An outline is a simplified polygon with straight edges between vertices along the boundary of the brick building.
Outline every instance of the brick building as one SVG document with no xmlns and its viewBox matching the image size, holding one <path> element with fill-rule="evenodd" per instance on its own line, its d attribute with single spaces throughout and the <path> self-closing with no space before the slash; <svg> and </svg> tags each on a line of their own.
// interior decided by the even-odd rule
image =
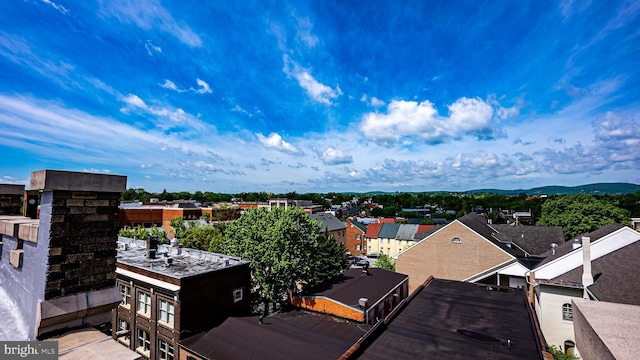
<svg viewBox="0 0 640 360">
<path fill-rule="evenodd" d="M 121 294 L 122 302 L 113 313 L 112 336 L 126 346 L 149 359 L 171 359 L 178 358 L 178 341 L 192 335 L 210 328 L 230 315 L 247 313 L 250 309 L 250 270 L 248 262 L 229 256 L 196 250 L 157 245 L 156 240 L 146 241 L 120 238 L 117 265 L 117 285 Z"/>
<path fill-rule="evenodd" d="M 380 268 L 363 269 L 359 268 L 352 268 L 346 271 L 332 282 L 308 293 L 296 294 L 291 295 L 290 303 L 296 307 L 337 316 L 370 324 L 375 324 L 378 320 L 382 319 L 397 307 L 400 302 L 408 297 L 408 276 Z"/>
<path fill-rule="evenodd" d="M 357 221 L 351 219 L 347 219 L 346 224 L 346 233 L 345 238 L 346 242 L 347 250 L 351 255 L 365 255 L 367 254 L 366 250 L 367 242 L 365 238 L 366 231 L 368 226 Z"/>
<path fill-rule="evenodd" d="M 21 199 L 24 194 L 25 187 L 24 185 L 4 184 L 0 184 L 0 216 L 5 215 L 22 215 L 21 211 L 20 211 L 23 204 Z"/>
</svg>

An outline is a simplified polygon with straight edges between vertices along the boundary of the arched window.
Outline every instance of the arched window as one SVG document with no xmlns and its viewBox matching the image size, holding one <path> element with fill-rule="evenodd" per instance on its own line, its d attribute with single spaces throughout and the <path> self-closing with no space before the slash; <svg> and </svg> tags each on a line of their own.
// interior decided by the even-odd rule
<svg viewBox="0 0 640 360">
<path fill-rule="evenodd" d="M 572 356 L 576 355 L 575 354 L 575 343 L 572 341 L 568 340 L 564 342 L 565 352 L 565 354 Z"/>
<path fill-rule="evenodd" d="M 573 321 L 573 317 L 572 306 L 570 303 L 564 303 L 562 307 L 562 316 L 564 321 Z"/>
</svg>

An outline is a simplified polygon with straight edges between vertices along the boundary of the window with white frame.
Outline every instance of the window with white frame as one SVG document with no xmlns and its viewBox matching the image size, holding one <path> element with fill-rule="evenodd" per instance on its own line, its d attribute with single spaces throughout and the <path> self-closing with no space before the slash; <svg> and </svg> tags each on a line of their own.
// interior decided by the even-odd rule
<svg viewBox="0 0 640 360">
<path fill-rule="evenodd" d="M 360 240 L 361 239 L 361 235 L 360 234 L 356 234 L 356 240 Z"/>
<path fill-rule="evenodd" d="M 151 297 L 150 295 L 143 292 L 139 292 L 138 295 L 138 307 L 137 311 L 147 316 L 150 316 L 151 312 Z"/>
<path fill-rule="evenodd" d="M 174 360 L 174 346 L 169 343 L 164 341 L 160 339 L 158 343 L 158 347 L 159 359 L 164 360 Z"/>
<path fill-rule="evenodd" d="M 142 329 L 137 329 L 137 337 L 136 350 L 144 354 L 148 357 L 150 352 L 150 334 L 146 331 Z"/>
<path fill-rule="evenodd" d="M 356 244 L 356 250 L 358 250 L 359 252 L 360 248 L 360 244 Z"/>
<path fill-rule="evenodd" d="M 233 292 L 234 302 L 237 302 L 242 301 L 243 297 L 243 289 L 235 289 Z"/>
<path fill-rule="evenodd" d="M 573 321 L 573 316 L 572 305 L 569 303 L 564 303 L 562 307 L 562 316 L 564 321 Z"/>
<path fill-rule="evenodd" d="M 130 327 L 128 322 L 122 319 L 118 319 L 118 326 L 117 331 L 120 332 L 126 332 L 130 330 Z M 129 332 L 124 335 L 120 336 L 118 336 L 118 340 L 128 346 L 130 343 L 131 334 Z"/>
<path fill-rule="evenodd" d="M 174 320 L 175 308 L 173 303 L 166 300 L 160 299 L 159 302 L 159 320 L 172 325 L 174 324 Z"/>
<path fill-rule="evenodd" d="M 371 252 L 371 246 L 368 246 L 368 252 Z"/>
<path fill-rule="evenodd" d="M 119 287 L 122 297 L 121 305 L 126 307 L 130 307 L 131 299 L 131 290 L 130 286 L 121 283 L 120 285 L 119 283 Z"/>
</svg>

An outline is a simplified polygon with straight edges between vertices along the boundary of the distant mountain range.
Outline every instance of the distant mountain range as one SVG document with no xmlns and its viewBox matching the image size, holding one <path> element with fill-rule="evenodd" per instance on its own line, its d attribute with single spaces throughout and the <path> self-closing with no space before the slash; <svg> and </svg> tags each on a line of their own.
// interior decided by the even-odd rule
<svg viewBox="0 0 640 360">
<path fill-rule="evenodd" d="M 640 190 L 640 185 L 629 183 L 595 183 L 578 186 L 546 186 L 527 189 L 506 190 L 496 189 L 480 189 L 464 191 L 423 191 L 426 193 L 445 193 L 449 192 L 458 193 L 487 193 L 509 195 L 516 195 L 524 193 L 530 196 L 543 194 L 550 195 L 592 194 L 614 194 L 618 195 L 625 194 L 633 194 Z M 393 192 L 374 191 L 360 194 L 389 194 L 400 193 L 403 191 Z M 419 191 L 405 191 L 412 193 L 419 193 Z M 352 193 L 355 195 L 359 193 Z"/>
<path fill-rule="evenodd" d="M 628 183 L 595 183 L 578 186 L 568 187 L 570 186 L 550 186 L 538 187 L 530 189 L 505 190 L 495 189 L 482 189 L 467 191 L 465 193 L 491 193 L 509 195 L 517 195 L 521 193 L 525 193 L 528 195 L 538 195 L 542 194 L 553 195 L 590 194 L 631 194 L 640 190 L 640 185 Z"/>
</svg>

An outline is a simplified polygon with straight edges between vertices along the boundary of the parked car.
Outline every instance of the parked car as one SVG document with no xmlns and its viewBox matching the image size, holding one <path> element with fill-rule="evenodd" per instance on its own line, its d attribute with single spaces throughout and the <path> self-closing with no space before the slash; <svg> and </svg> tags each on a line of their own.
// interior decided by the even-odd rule
<svg viewBox="0 0 640 360">
<path fill-rule="evenodd" d="M 360 258 L 356 261 L 355 265 L 360 266 L 367 266 L 369 265 L 369 261 L 366 259 Z"/>
<path fill-rule="evenodd" d="M 371 253 L 373 254 L 368 254 L 367 257 L 370 258 L 376 258 L 376 260 L 379 256 L 379 254 L 377 253 Z"/>
<path fill-rule="evenodd" d="M 356 263 L 360 258 L 355 256 L 351 256 L 350 255 L 349 260 L 351 264 L 356 264 Z"/>
</svg>

